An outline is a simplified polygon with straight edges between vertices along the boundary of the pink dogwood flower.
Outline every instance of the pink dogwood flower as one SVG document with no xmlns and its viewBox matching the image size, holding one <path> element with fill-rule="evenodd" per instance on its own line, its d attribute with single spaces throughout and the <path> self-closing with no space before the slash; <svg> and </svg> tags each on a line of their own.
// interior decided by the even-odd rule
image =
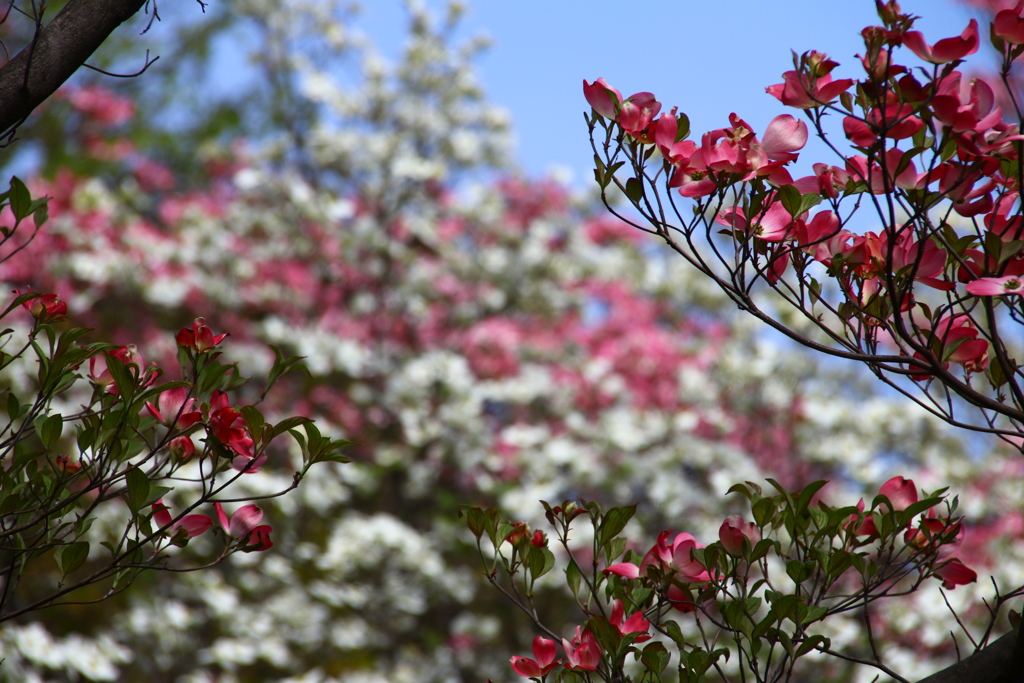
<svg viewBox="0 0 1024 683">
<path fill-rule="evenodd" d="M 863 519 L 857 527 L 853 529 L 853 534 L 857 536 L 864 536 L 877 537 L 879 532 L 872 516 L 866 514 Z M 850 514 L 850 523 L 846 526 L 848 528 L 857 522 L 859 518 L 859 514 Z M 857 508 L 859 513 L 863 513 L 865 506 L 863 498 L 858 501 Z"/>
<path fill-rule="evenodd" d="M 756 237 L 768 242 L 778 242 L 787 238 L 794 226 L 794 221 L 792 217 L 780 202 L 774 202 L 756 216 L 749 223 L 742 209 L 735 207 L 726 207 L 715 216 L 715 221 L 732 228 L 739 233 Z"/>
<path fill-rule="evenodd" d="M 536 635 L 532 648 L 535 659 L 518 656 L 512 656 L 510 662 L 514 671 L 521 676 L 530 678 L 541 677 L 548 673 L 561 663 L 561 659 L 556 659 L 556 643 L 552 640 Z"/>
<path fill-rule="evenodd" d="M 740 515 L 731 515 L 724 520 L 719 531 L 719 537 L 723 547 L 729 554 L 737 557 L 742 555 L 745 541 L 751 547 L 761 540 L 761 532 L 754 523 L 745 523 Z"/>
<path fill-rule="evenodd" d="M 994 18 L 992 30 L 994 35 L 1012 45 L 1019 45 L 1024 44 L 1024 0 L 1020 0 L 1014 9 L 1004 9 L 998 12 Z"/>
<path fill-rule="evenodd" d="M 232 463 L 232 467 L 239 471 L 256 472 L 265 460 L 265 454 L 255 459 L 252 452 L 253 441 L 245 427 L 238 423 L 242 414 L 229 405 L 226 393 L 216 389 L 212 394 L 209 406 L 209 429 L 219 441 L 237 454 Z"/>
<path fill-rule="evenodd" d="M 223 530 L 231 537 L 238 540 L 245 540 L 244 545 L 246 550 L 264 551 L 273 546 L 269 536 L 272 529 L 269 525 L 258 525 L 263 517 L 263 511 L 255 504 L 246 505 L 240 508 L 229 518 L 220 503 L 214 503 L 218 521 Z"/>
<path fill-rule="evenodd" d="M 966 566 L 959 559 L 953 559 L 934 570 L 934 574 L 943 581 L 943 587 L 947 589 L 953 589 L 958 585 L 965 585 L 977 581 L 977 573 L 973 570 Z"/>
<path fill-rule="evenodd" d="M 213 524 L 212 519 L 207 516 L 199 514 L 190 514 L 173 523 L 169 507 L 163 504 L 162 499 L 158 499 L 151 507 L 154 513 L 152 518 L 159 528 L 167 531 L 172 537 L 177 535 L 179 529 L 183 529 L 185 534 L 189 538 L 194 537 L 206 532 Z"/>
<path fill-rule="evenodd" d="M 974 326 L 969 316 L 964 314 L 941 318 L 930 333 L 940 341 L 944 354 L 942 361 L 944 368 L 953 363 L 961 364 L 967 372 L 979 372 L 987 367 L 989 342 L 983 338 L 979 338 L 979 332 Z M 928 375 L 914 375 L 912 379 L 927 379 Z M 915 353 L 914 358 L 922 358 L 921 354 Z"/>
<path fill-rule="evenodd" d="M 159 422 L 168 427 L 176 427 L 180 429 L 185 429 L 201 420 L 202 416 L 200 412 L 193 410 L 196 402 L 196 398 L 189 398 L 188 391 L 185 387 L 177 387 L 163 392 L 159 395 L 157 405 L 147 401 L 145 405 L 147 411 Z"/>
<path fill-rule="evenodd" d="M 892 506 L 895 511 L 902 511 L 919 500 L 917 490 L 914 482 L 901 476 L 897 476 L 892 478 L 882 485 L 880 493 L 888 498 Z"/>
<path fill-rule="evenodd" d="M 783 74 L 784 82 L 766 88 L 766 92 L 777 98 L 786 106 L 803 109 L 809 109 L 825 105 L 835 100 L 841 93 L 846 91 L 853 83 L 853 79 L 844 79 L 833 81 L 831 75 L 827 74 L 817 78 L 809 74 L 802 74 L 797 71 L 788 71 Z"/>
<path fill-rule="evenodd" d="M 187 436 L 180 436 L 171 440 L 168 445 L 168 449 L 172 455 L 181 460 L 187 459 L 195 455 L 196 451 L 195 445 L 191 438 Z"/>
<path fill-rule="evenodd" d="M 617 120 L 620 126 L 629 134 L 645 143 L 653 142 L 653 135 L 647 130 L 661 110 L 661 103 L 657 101 L 652 93 L 646 92 L 641 92 L 633 95 L 622 102 Z"/>
<path fill-rule="evenodd" d="M 917 529 L 909 529 L 905 532 L 904 539 L 905 543 L 917 549 L 936 553 L 937 559 L 944 559 L 953 555 L 963 542 L 965 534 L 965 528 L 962 522 L 928 516 L 921 519 Z"/>
<path fill-rule="evenodd" d="M 585 629 L 581 632 L 580 627 L 577 625 L 574 640 L 570 642 L 563 638 L 562 644 L 566 655 L 567 661 L 564 666 L 569 669 L 577 670 L 596 671 L 601 661 L 601 649 L 595 637 L 590 631 Z"/>
<path fill-rule="evenodd" d="M 612 612 L 609 621 L 619 632 L 623 636 L 633 634 L 637 634 L 633 640 L 634 643 L 642 643 L 652 638 L 648 632 L 650 628 L 650 622 L 646 619 L 642 610 L 638 610 L 628 617 L 624 619 L 624 605 L 621 599 L 616 599 L 612 605 Z"/>
<path fill-rule="evenodd" d="M 981 278 L 967 284 L 966 287 L 967 292 L 975 296 L 996 296 L 1012 294 L 1024 294 L 1024 277 L 1016 275 L 1008 275 L 1010 276 Z"/>
<path fill-rule="evenodd" d="M 38 320 L 49 321 L 53 322 L 61 319 L 67 315 L 67 304 L 56 294 L 50 293 L 40 295 L 33 299 L 23 302 L 22 305 L 32 316 Z M 15 295 L 21 295 L 20 290 L 15 289 Z"/>
<path fill-rule="evenodd" d="M 960 36 L 943 39 L 931 46 L 926 43 L 922 33 L 918 31 L 907 31 L 902 38 L 903 44 L 923 60 L 935 64 L 942 64 L 961 59 L 978 51 L 979 43 L 978 24 L 976 19 L 971 19 L 968 26 Z"/>
<path fill-rule="evenodd" d="M 618 563 L 607 568 L 603 571 L 626 578 L 637 578 L 647 575 L 648 566 L 658 566 L 667 574 L 671 574 L 675 580 L 687 583 L 708 581 L 710 577 L 707 570 L 692 557 L 692 550 L 704 547 L 689 533 L 679 533 L 671 543 L 667 542 L 671 532 L 666 530 L 661 532 L 657 541 L 644 557 L 639 567 L 632 563 Z"/>
<path fill-rule="evenodd" d="M 135 345 L 128 345 L 109 352 L 105 355 L 101 354 L 90 358 L 90 376 L 93 383 L 104 387 L 109 394 L 118 394 L 117 386 L 107 364 L 106 355 L 115 358 L 125 365 L 138 381 L 140 387 L 148 387 L 155 381 L 159 373 L 155 366 L 147 369 L 141 355 Z"/>
<path fill-rule="evenodd" d="M 804 148 L 808 139 L 808 131 L 806 123 L 787 114 L 777 116 L 770 122 L 761 139 L 761 146 L 767 154 L 770 160 L 787 162 L 797 159 L 796 152 Z"/>
<path fill-rule="evenodd" d="M 586 79 L 583 83 L 584 95 L 591 107 L 602 116 L 609 119 L 615 119 L 616 109 L 622 101 L 622 95 L 618 90 L 608 85 L 603 77 L 590 84 Z"/>
<path fill-rule="evenodd" d="M 206 326 L 204 318 L 198 316 L 195 320 L 191 328 L 182 328 L 175 337 L 178 344 L 197 352 L 202 353 L 216 346 L 228 336 L 228 332 L 217 335 L 213 335 L 212 331 Z"/>
</svg>

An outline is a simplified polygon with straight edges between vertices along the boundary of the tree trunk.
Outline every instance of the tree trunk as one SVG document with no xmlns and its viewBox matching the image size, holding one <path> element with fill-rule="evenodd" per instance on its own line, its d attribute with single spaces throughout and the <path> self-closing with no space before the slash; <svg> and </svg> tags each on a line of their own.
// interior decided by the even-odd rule
<svg viewBox="0 0 1024 683">
<path fill-rule="evenodd" d="M 93 53 L 118 26 L 142 9 L 148 0 L 71 0 L 52 22 L 43 26 L 33 41 L 0 70 L 0 138 L 12 139 L 16 129 L 34 109 L 56 91 Z"/>
</svg>

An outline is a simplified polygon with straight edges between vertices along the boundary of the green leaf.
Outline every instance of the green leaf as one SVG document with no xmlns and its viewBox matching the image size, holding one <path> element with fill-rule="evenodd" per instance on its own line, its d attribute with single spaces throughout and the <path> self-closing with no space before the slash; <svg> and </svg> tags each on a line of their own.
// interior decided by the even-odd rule
<svg viewBox="0 0 1024 683">
<path fill-rule="evenodd" d="M 769 630 L 778 619 L 776 615 L 770 612 L 754 627 L 750 637 L 754 640 L 759 639 L 767 634 Z"/>
<path fill-rule="evenodd" d="M 24 219 L 30 215 L 33 209 L 31 196 L 25 184 L 16 176 L 12 176 L 10 183 L 9 200 L 11 210 L 18 222 Z"/>
<path fill-rule="evenodd" d="M 801 614 L 800 623 L 804 625 L 821 620 L 827 614 L 827 608 L 823 606 L 817 605 L 815 606 L 808 606 L 804 609 L 800 609 Z M 801 608 L 805 607 L 802 604 Z"/>
<path fill-rule="evenodd" d="M 798 189 L 791 185 L 785 185 L 777 189 L 777 196 L 789 214 L 794 218 L 798 217 L 802 213 L 801 208 L 801 195 Z"/>
<path fill-rule="evenodd" d="M 789 635 L 784 631 L 778 631 L 779 641 L 791 659 L 796 659 L 792 641 Z"/>
<path fill-rule="evenodd" d="M 7 411 L 10 421 L 12 422 L 19 418 L 21 414 L 20 410 L 21 406 L 17 397 L 13 392 L 9 392 L 7 399 Z"/>
<path fill-rule="evenodd" d="M 568 564 L 565 569 L 566 576 L 568 585 L 573 592 L 574 597 L 578 595 L 582 577 L 579 569 L 576 563 L 570 559 Z"/>
<path fill-rule="evenodd" d="M 942 497 L 930 497 L 919 501 L 908 506 L 900 513 L 903 519 L 908 522 L 912 520 L 917 515 L 941 503 Z"/>
<path fill-rule="evenodd" d="M 771 610 L 780 620 L 790 618 L 795 607 L 800 601 L 799 597 L 795 595 L 785 595 L 766 591 L 765 596 L 771 604 Z M 772 593 L 771 597 L 768 593 Z"/>
<path fill-rule="evenodd" d="M 127 495 L 127 500 L 129 507 L 133 512 L 137 512 L 144 506 L 147 501 L 149 496 L 150 484 L 148 479 L 144 472 L 138 467 L 134 467 L 126 473 Z"/>
<path fill-rule="evenodd" d="M 648 670 L 656 674 L 660 674 L 667 666 L 670 658 L 670 654 L 662 643 L 658 642 L 653 642 L 645 646 L 641 653 L 641 660 Z"/>
<path fill-rule="evenodd" d="M 66 578 L 69 574 L 79 568 L 86 560 L 89 554 L 90 546 L 88 542 L 76 542 L 65 545 L 61 545 L 53 551 L 53 557 L 62 576 L 62 578 Z"/>
<path fill-rule="evenodd" d="M 586 621 L 586 626 L 597 639 L 603 650 L 613 652 L 617 650 L 622 636 L 617 628 L 611 625 L 607 618 L 599 615 L 595 615 Z"/>
<path fill-rule="evenodd" d="M 801 492 L 797 501 L 797 508 L 800 513 L 807 509 L 813 497 L 821 488 L 827 484 L 827 481 L 817 481 L 810 484 L 806 487 Z"/>
<path fill-rule="evenodd" d="M 151 485 L 145 500 L 143 503 L 143 507 L 154 503 L 158 500 L 162 498 L 170 492 L 174 490 L 173 487 L 159 486 L 153 486 Z"/>
<path fill-rule="evenodd" d="M 606 556 L 609 563 L 614 563 L 617 558 L 624 552 L 628 540 L 624 537 L 618 537 L 609 542 L 606 548 Z"/>
<path fill-rule="evenodd" d="M 509 536 L 515 528 L 513 524 L 505 522 L 497 526 L 494 536 L 491 538 L 495 546 L 500 546 Z"/>
<path fill-rule="evenodd" d="M 125 401 L 130 400 L 134 392 L 137 383 L 135 378 L 125 364 L 115 357 L 108 353 L 104 353 L 105 357 L 106 363 L 120 395 Z"/>
<path fill-rule="evenodd" d="M 484 531 L 485 518 L 483 512 L 480 508 L 474 507 L 467 505 L 460 505 L 459 516 L 465 518 L 467 525 L 470 530 L 479 541 Z"/>
<path fill-rule="evenodd" d="M 532 577 L 535 580 L 548 573 L 554 566 L 555 561 L 553 554 L 548 548 L 540 547 L 530 546 L 532 550 L 529 557 L 529 566 Z"/>
<path fill-rule="evenodd" d="M 794 582 L 798 584 L 806 580 L 810 575 L 810 571 L 805 563 L 797 560 L 789 560 L 786 566 L 787 573 Z"/>
<path fill-rule="evenodd" d="M 35 202 L 34 203 L 33 218 L 36 226 L 41 226 L 48 221 L 48 198 L 44 198 Z"/>
<path fill-rule="evenodd" d="M 674 620 L 669 620 L 662 623 L 662 626 L 670 637 L 680 650 L 683 650 L 686 643 L 680 627 Z"/>
<path fill-rule="evenodd" d="M 689 135 L 690 131 L 690 122 L 688 117 L 686 114 L 680 113 L 677 119 L 677 131 L 675 139 L 676 142 L 686 139 Z"/>
<path fill-rule="evenodd" d="M 763 498 L 752 505 L 752 513 L 755 524 L 760 527 L 768 526 L 775 514 L 776 510 L 776 503 L 770 498 Z"/>
<path fill-rule="evenodd" d="M 62 433 L 63 417 L 59 414 L 54 414 L 47 417 L 43 421 L 38 433 L 41 440 L 45 448 L 49 449 L 60 438 Z"/>
<path fill-rule="evenodd" d="M 942 163 L 948 161 L 956 154 L 957 150 L 956 140 L 950 138 L 942 147 L 940 151 L 940 158 Z"/>
<path fill-rule="evenodd" d="M 811 635 L 796 649 L 796 657 L 799 657 L 809 652 L 813 649 L 816 649 L 819 645 L 826 649 L 831 649 L 831 642 L 829 638 L 821 635 Z"/>
<path fill-rule="evenodd" d="M 727 492 L 727 494 L 735 493 L 739 493 L 745 497 L 751 501 L 752 497 L 751 491 L 743 484 L 733 484 Z"/>
<path fill-rule="evenodd" d="M 844 92 L 840 94 L 840 102 L 843 108 L 848 112 L 853 112 L 853 96 L 848 92 Z"/>
<path fill-rule="evenodd" d="M 755 562 L 766 556 L 769 550 L 774 546 L 774 542 L 770 539 L 761 539 L 753 548 L 748 562 Z"/>
<path fill-rule="evenodd" d="M 822 199 L 820 195 L 812 193 L 801 195 L 800 205 L 799 207 L 801 215 L 821 203 Z"/>
<path fill-rule="evenodd" d="M 1013 359 L 1008 359 L 1011 368 L 1009 373 L 1004 368 L 996 353 L 990 351 L 989 358 L 989 363 L 985 373 L 992 387 L 997 389 L 1007 383 L 1012 373 L 1016 371 L 1017 365 Z"/>
<path fill-rule="evenodd" d="M 295 427 L 313 422 L 310 418 L 297 416 L 287 418 L 276 424 L 272 429 L 270 433 L 271 435 L 268 440 L 271 440 L 286 431 L 292 431 Z"/>
<path fill-rule="evenodd" d="M 625 186 L 625 195 L 635 204 L 639 203 L 644 196 L 643 185 L 639 179 L 634 177 L 627 180 Z"/>
<path fill-rule="evenodd" d="M 317 456 L 315 462 L 335 462 L 345 464 L 353 461 L 339 451 L 342 446 L 355 445 L 354 442 L 343 440 L 335 440 L 330 442 L 328 449 Z"/>
<path fill-rule="evenodd" d="M 630 506 L 610 508 L 605 515 L 599 529 L 598 540 L 599 545 L 603 546 L 619 534 L 625 527 L 628 522 L 635 513 L 637 505 L 635 504 Z"/>
<path fill-rule="evenodd" d="M 263 396 L 266 396 L 277 381 L 282 377 L 292 372 L 299 371 L 304 372 L 307 376 L 311 376 L 307 366 L 302 362 L 305 356 L 286 356 L 277 345 L 269 345 L 275 355 L 275 359 L 272 367 L 268 375 L 268 379 L 263 391 Z"/>
<path fill-rule="evenodd" d="M 253 406 L 249 405 L 244 405 L 240 410 L 241 415 L 252 438 L 259 445 L 263 433 L 266 422 L 261 412 Z"/>
</svg>

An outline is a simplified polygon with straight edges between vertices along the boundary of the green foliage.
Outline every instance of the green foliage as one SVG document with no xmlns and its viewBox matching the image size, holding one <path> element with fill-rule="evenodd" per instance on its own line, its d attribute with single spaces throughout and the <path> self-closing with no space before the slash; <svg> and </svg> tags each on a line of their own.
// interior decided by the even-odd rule
<svg viewBox="0 0 1024 683">
<path fill-rule="evenodd" d="M 810 653 L 832 653 L 831 640 L 813 629 L 827 618 L 917 589 L 945 562 L 938 549 L 956 540 L 961 521 L 953 516 L 958 501 L 947 499 L 944 489 L 895 511 L 888 497 L 880 494 L 866 513 L 853 506 L 833 507 L 817 500 L 823 480 L 793 492 L 770 478 L 771 495 L 752 482 L 731 487 L 746 500 L 755 523 L 746 526 L 732 517 L 722 526 L 721 539 L 706 546 L 666 533 L 643 559 L 632 551 L 625 551 L 625 564 L 617 564 L 629 541 L 623 534 L 636 506 L 602 508 L 592 501 L 564 501 L 556 507 L 542 501 L 561 551 L 565 579 L 583 614 L 583 642 L 592 637 L 602 653 L 596 674 L 581 666 L 555 676 L 556 680 L 660 681 L 667 668 L 674 667 L 673 681 L 704 681 L 709 672 L 732 658 L 753 681 L 773 681 Z M 464 506 L 462 515 L 476 540 L 487 578 L 543 629 L 535 601 L 535 582 L 555 566 L 548 539 L 519 522 L 502 522 L 499 510 Z M 570 540 L 574 520 L 582 516 L 592 528 L 592 540 L 586 548 Z M 668 639 L 644 644 L 652 630 Z M 939 521 L 930 512 L 944 505 L 947 515 Z M 691 634 L 687 635 L 673 615 L 679 612 Z"/>
</svg>

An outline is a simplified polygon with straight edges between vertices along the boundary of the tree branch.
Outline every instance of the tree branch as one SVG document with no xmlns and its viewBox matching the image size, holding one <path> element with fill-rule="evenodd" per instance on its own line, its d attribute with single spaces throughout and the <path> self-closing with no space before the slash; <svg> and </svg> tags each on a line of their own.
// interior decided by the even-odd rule
<svg viewBox="0 0 1024 683">
<path fill-rule="evenodd" d="M 1018 669 L 1014 674 L 1006 670 L 1015 656 L 1017 637 L 1012 631 L 964 660 L 922 679 L 917 683 L 1019 683 L 1024 680 L 1024 670 Z"/>
<path fill-rule="evenodd" d="M 118 26 L 142 9 L 147 0 L 71 0 L 54 20 L 42 28 L 30 44 L 0 70 L 0 139 L 11 142 L 17 128 L 35 108 L 53 94 L 93 53 Z"/>
</svg>

